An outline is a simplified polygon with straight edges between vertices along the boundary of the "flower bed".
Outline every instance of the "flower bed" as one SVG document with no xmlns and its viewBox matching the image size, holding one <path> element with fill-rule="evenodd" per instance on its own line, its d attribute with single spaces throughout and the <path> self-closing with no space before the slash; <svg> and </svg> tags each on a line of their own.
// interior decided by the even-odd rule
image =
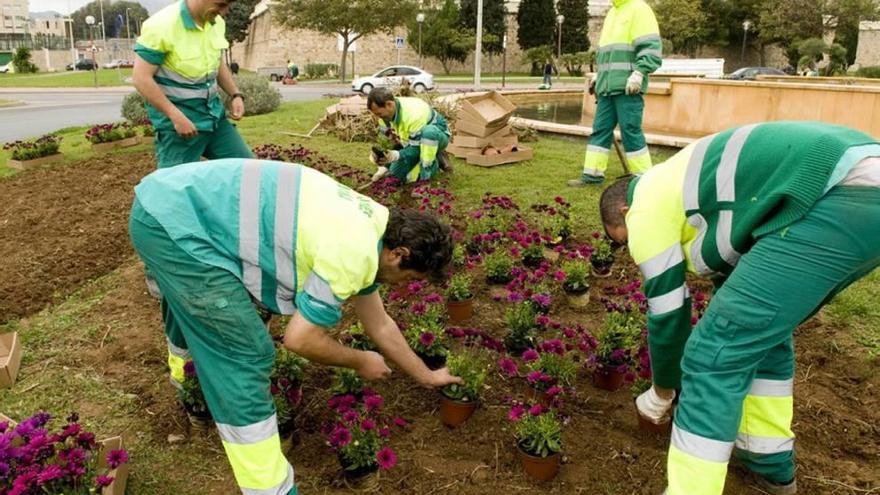
<svg viewBox="0 0 880 495">
<path fill-rule="evenodd" d="M 118 148 L 130 147 L 139 143 L 136 128 L 127 122 L 119 122 L 114 123 L 95 125 L 86 132 L 85 137 L 92 145 L 92 149 L 96 151 L 106 151 Z"/>
<path fill-rule="evenodd" d="M 23 170 L 35 167 L 44 164 L 56 161 L 62 157 L 59 151 L 63 137 L 51 134 L 47 134 L 35 139 L 30 140 L 9 142 L 4 145 L 3 149 L 11 152 L 11 159 L 7 161 L 7 165 L 12 168 Z"/>
</svg>

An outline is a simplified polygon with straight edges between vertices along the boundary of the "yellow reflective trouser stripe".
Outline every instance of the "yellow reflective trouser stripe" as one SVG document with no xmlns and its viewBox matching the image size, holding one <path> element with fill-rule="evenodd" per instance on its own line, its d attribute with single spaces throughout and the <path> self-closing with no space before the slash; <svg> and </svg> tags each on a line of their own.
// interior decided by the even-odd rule
<svg viewBox="0 0 880 495">
<path fill-rule="evenodd" d="M 651 155 L 647 151 L 643 153 L 632 153 L 634 154 L 627 153 L 627 159 L 631 172 L 636 173 L 643 173 L 650 169 L 652 165 Z"/>
<path fill-rule="evenodd" d="M 423 139 L 420 146 L 420 162 L 422 166 L 430 166 L 436 158 L 438 151 L 438 141 Z"/>
<path fill-rule="evenodd" d="M 176 355 L 169 351 L 168 358 L 168 363 L 170 371 L 170 374 L 173 380 L 179 383 L 183 383 L 185 378 L 184 367 L 186 360 Z"/>
<path fill-rule="evenodd" d="M 588 148 L 585 156 L 583 172 L 585 174 L 599 176 L 604 176 L 605 172 L 607 169 L 609 156 L 607 151 L 603 152 L 598 151 Z"/>
<path fill-rule="evenodd" d="M 723 491 L 727 469 L 727 462 L 715 462 L 702 459 L 688 454 L 671 445 L 669 451 L 667 464 L 668 476 L 668 488 L 665 495 L 721 495 Z"/>
<path fill-rule="evenodd" d="M 233 470 L 236 480 L 240 487 L 244 488 L 261 490 L 275 487 L 285 482 L 288 477 L 289 465 L 281 450 L 279 434 L 275 434 L 262 441 L 248 444 L 239 444 L 222 441 L 226 453 Z"/>
<path fill-rule="evenodd" d="M 760 437 L 785 438 L 793 438 L 794 434 L 791 428 L 793 416 L 793 397 L 757 396 L 747 395 L 743 404 L 743 413 L 739 433 Z"/>
</svg>

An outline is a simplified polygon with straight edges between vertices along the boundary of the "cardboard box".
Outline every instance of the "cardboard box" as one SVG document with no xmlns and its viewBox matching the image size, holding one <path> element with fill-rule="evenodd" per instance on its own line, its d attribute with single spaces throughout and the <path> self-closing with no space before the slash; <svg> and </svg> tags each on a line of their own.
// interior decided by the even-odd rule
<svg viewBox="0 0 880 495">
<path fill-rule="evenodd" d="M 456 120 L 455 128 L 456 134 L 463 133 L 478 137 L 487 137 L 507 127 L 506 122 L 489 126 L 484 125 L 468 119 L 462 119 L 460 118 Z"/>
<path fill-rule="evenodd" d="M 467 156 L 467 162 L 470 164 L 485 167 L 490 167 L 532 159 L 534 155 L 532 149 L 524 146 L 520 146 L 517 151 L 494 155 L 471 154 Z"/>
<path fill-rule="evenodd" d="M 496 91 L 492 91 L 482 95 L 466 99 L 462 103 L 460 107 L 460 111 L 468 115 L 469 119 L 484 126 L 491 126 L 504 123 L 511 117 L 517 107 L 508 99 Z"/>
<path fill-rule="evenodd" d="M 355 116 L 368 111 L 367 106 L 367 99 L 361 96 L 356 95 L 350 97 L 341 99 L 337 105 L 337 110 L 340 114 L 350 116 Z"/>
<path fill-rule="evenodd" d="M 485 137 L 474 136 L 463 132 L 457 132 L 453 137 L 453 144 L 457 146 L 470 147 L 484 147 L 490 144 L 494 140 L 500 138 L 508 138 L 512 132 L 512 128 L 508 125 L 507 125 Z M 516 144 L 516 141 L 512 142 L 506 141 L 498 141 L 501 142 L 508 142 L 508 144 Z"/>
<path fill-rule="evenodd" d="M 0 388 L 10 387 L 14 385 L 19 369 L 22 357 L 22 348 L 17 332 L 0 334 Z"/>
<path fill-rule="evenodd" d="M 519 144 L 518 137 L 517 135 L 505 135 L 507 136 L 493 137 L 489 136 L 489 145 L 496 148 L 502 148 L 508 146 L 514 146 Z"/>
<path fill-rule="evenodd" d="M 482 147 L 467 147 L 452 145 L 447 146 L 446 151 L 451 154 L 458 158 L 465 159 L 468 155 L 481 152 Z"/>
</svg>

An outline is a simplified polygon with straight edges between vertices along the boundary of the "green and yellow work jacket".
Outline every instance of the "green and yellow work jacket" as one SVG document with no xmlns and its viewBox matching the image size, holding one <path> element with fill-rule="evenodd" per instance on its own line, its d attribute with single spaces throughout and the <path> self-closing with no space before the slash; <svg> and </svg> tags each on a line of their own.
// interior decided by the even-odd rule
<svg viewBox="0 0 880 495">
<path fill-rule="evenodd" d="M 651 8 L 642 0 L 612 0 L 613 6 L 606 15 L 601 33 L 597 57 L 598 73 L 596 84 L 596 94 L 602 96 L 624 94 L 627 78 L 636 70 L 644 76 L 642 84 L 642 94 L 647 90 L 648 76 L 659 68 L 662 62 L 662 47 L 658 24 Z"/>
<path fill-rule="evenodd" d="M 422 131 L 429 125 L 435 125 L 448 136 L 450 135 L 445 118 L 440 113 L 435 111 L 429 104 L 420 98 L 412 97 L 400 97 L 395 99 L 397 111 L 390 122 L 380 119 L 378 131 L 380 144 L 387 148 L 393 148 L 392 136 L 396 135 L 405 151 L 401 151 L 401 155 L 410 156 L 428 155 L 433 161 L 438 149 L 438 141 L 422 137 Z M 408 180 L 412 181 L 419 177 L 421 164 L 412 169 L 408 176 Z M 417 149 L 423 148 L 430 149 L 433 153 L 423 153 Z"/>
<path fill-rule="evenodd" d="M 154 79 L 168 99 L 190 119 L 199 131 L 214 131 L 217 121 L 225 117 L 225 108 L 219 97 L 217 78 L 222 52 L 230 47 L 225 37 L 225 21 L 219 16 L 212 22 L 200 27 L 194 20 L 187 7 L 185 0 L 180 1 L 164 8 L 145 21 L 135 47 L 135 53 L 148 63 L 159 66 Z M 147 110 L 154 127 L 158 130 L 174 131 L 173 123 L 159 110 L 147 103 Z"/>
<path fill-rule="evenodd" d="M 686 271 L 712 278 L 719 284 L 733 271 L 739 260 L 761 236 L 783 229 L 802 218 L 827 191 L 843 181 L 856 164 L 865 158 L 880 155 L 880 143 L 868 135 L 845 127 L 809 122 L 776 122 L 742 126 L 700 139 L 666 161 L 632 180 L 627 200 L 630 208 L 626 216 L 629 249 L 644 278 L 643 289 L 648 300 L 648 339 L 655 383 L 664 388 L 679 388 L 681 376 L 680 365 L 685 343 L 691 331 L 691 300 L 685 281 Z"/>
</svg>

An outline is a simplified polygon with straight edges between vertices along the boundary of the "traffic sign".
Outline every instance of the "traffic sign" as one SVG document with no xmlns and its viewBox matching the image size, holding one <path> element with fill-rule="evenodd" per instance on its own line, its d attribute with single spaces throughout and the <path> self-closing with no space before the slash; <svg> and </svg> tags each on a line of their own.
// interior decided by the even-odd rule
<svg viewBox="0 0 880 495">
<path fill-rule="evenodd" d="M 404 43 L 405 39 L 401 36 L 397 36 L 395 39 L 395 43 L 396 49 L 400 50 L 404 47 Z"/>
</svg>

